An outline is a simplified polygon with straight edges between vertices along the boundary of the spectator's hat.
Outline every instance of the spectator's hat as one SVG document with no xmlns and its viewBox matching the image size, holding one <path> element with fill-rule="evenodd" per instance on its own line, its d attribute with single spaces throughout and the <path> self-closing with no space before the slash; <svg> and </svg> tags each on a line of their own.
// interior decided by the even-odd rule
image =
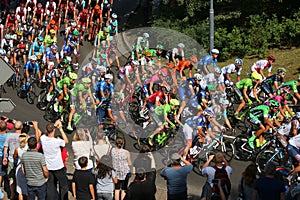
<svg viewBox="0 0 300 200">
<path fill-rule="evenodd" d="M 173 153 L 171 156 L 171 160 L 175 161 L 176 160 L 180 160 L 181 156 L 177 153 Z"/>
</svg>

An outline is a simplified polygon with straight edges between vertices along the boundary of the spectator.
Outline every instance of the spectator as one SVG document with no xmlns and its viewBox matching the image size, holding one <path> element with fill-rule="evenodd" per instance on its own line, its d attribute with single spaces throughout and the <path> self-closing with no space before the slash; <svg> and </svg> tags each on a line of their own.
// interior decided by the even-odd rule
<svg viewBox="0 0 300 200">
<path fill-rule="evenodd" d="M 97 194 L 98 200 L 113 200 L 114 192 L 114 184 L 116 184 L 118 180 L 116 176 L 116 172 L 113 170 L 112 165 L 112 161 L 109 155 L 103 155 L 100 160 L 98 165 L 97 166 L 98 173 L 97 174 L 97 179 L 96 184 Z"/>
<path fill-rule="evenodd" d="M 14 123 L 15 129 L 15 133 L 8 133 L 8 135 L 6 139 L 4 144 L 3 155 L 6 155 L 7 155 L 8 152 L 8 159 L 7 160 L 6 156 L 3 156 L 3 165 L 8 165 L 7 174 L 8 174 L 10 190 L 10 198 L 13 199 L 15 198 L 15 187 L 16 185 L 14 179 L 15 181 L 15 175 L 17 163 L 17 159 L 14 159 L 13 156 L 15 149 L 19 147 L 19 136 L 21 133 L 23 126 L 23 125 L 21 121 L 17 121 Z"/>
<path fill-rule="evenodd" d="M 135 173 L 135 169 L 142 168 L 144 168 L 146 172 L 147 173 L 154 170 L 154 172 L 156 167 L 155 160 L 152 153 L 147 145 L 143 145 L 136 159 L 134 160 L 133 165 L 133 173 Z M 154 181 L 155 183 L 155 178 Z"/>
<path fill-rule="evenodd" d="M 131 183 L 126 192 L 126 196 L 125 199 L 128 200 L 142 200 L 140 199 L 147 200 L 155 200 L 156 187 L 155 186 L 153 183 L 153 177 L 155 177 L 155 175 L 156 171 L 153 171 L 147 175 L 145 169 L 143 168 L 138 168 L 137 171 L 134 181 Z"/>
<path fill-rule="evenodd" d="M 260 200 L 270 199 L 275 200 L 284 200 L 285 198 L 285 190 L 286 190 L 283 182 L 282 181 L 275 178 L 276 170 L 276 165 L 272 162 L 270 162 L 266 164 L 265 169 L 265 176 L 261 177 L 254 183 L 253 190 L 252 199 L 255 200 L 257 199 Z"/>
<path fill-rule="evenodd" d="M 239 183 L 238 188 L 238 192 L 241 193 L 242 191 L 244 200 L 252 200 L 253 186 L 256 180 L 257 168 L 255 164 L 251 164 L 247 166 L 245 170 L 242 174 L 242 177 Z"/>
<path fill-rule="evenodd" d="M 67 151 L 66 147 L 61 147 L 61 154 L 64 166 L 64 171 L 67 172 L 67 160 L 69 156 L 68 152 Z M 56 138 L 64 139 L 60 136 L 62 135 L 57 135 Z"/>
<path fill-rule="evenodd" d="M 7 131 L 7 126 L 5 121 L 0 121 L 0 158 L 2 161 L 4 156 L 5 157 L 3 153 L 4 145 L 5 142 L 8 134 L 7 135 L 6 129 Z M 3 178 L 6 174 L 6 172 L 2 169 L 4 168 L 2 164 L 2 162 L 0 162 L 0 185 L 2 188 L 2 184 Z"/>
<path fill-rule="evenodd" d="M 60 198 L 62 200 L 68 200 L 68 187 L 66 175 L 62 158 L 61 153 L 61 147 L 64 147 L 68 143 L 68 139 L 62 128 L 62 124 L 60 120 L 57 120 L 54 125 L 49 123 L 46 127 L 46 133 L 40 137 L 40 140 L 49 172 L 49 178 L 47 182 L 47 199 L 50 200 L 57 199 L 56 180 L 59 182 Z M 63 140 L 58 138 L 54 137 L 55 132 L 55 128 L 58 128 L 62 136 Z"/>
<path fill-rule="evenodd" d="M 38 199 L 39 200 L 45 200 L 46 198 L 46 188 L 47 190 L 46 182 L 49 176 L 49 173 L 47 168 L 45 159 L 44 155 L 38 152 L 37 149 L 37 142 L 36 138 L 32 137 L 28 139 L 28 145 L 29 151 L 23 153 L 21 160 L 22 164 L 22 171 L 26 178 L 28 191 L 28 200 L 35 200 L 36 195 Z"/>
<path fill-rule="evenodd" d="M 15 173 L 16 181 L 16 190 L 18 194 L 19 198 L 18 199 L 20 200 L 27 199 L 28 192 L 27 191 L 27 187 L 26 178 L 22 171 L 21 164 L 21 158 L 24 152 L 26 152 L 28 149 L 27 141 L 28 139 L 28 135 L 24 133 L 23 133 L 19 135 L 19 142 L 20 144 L 18 148 L 16 148 L 13 157 L 14 159 L 18 159 L 17 163 L 16 174 Z"/>
<path fill-rule="evenodd" d="M 97 142 L 95 146 L 94 144 L 94 152 L 96 160 L 96 162 L 99 162 L 103 155 L 110 155 L 111 145 L 108 139 L 101 130 L 99 130 L 97 136 Z"/>
<path fill-rule="evenodd" d="M 115 200 L 123 200 L 125 196 L 125 192 L 127 189 L 128 181 L 130 177 L 130 173 L 131 159 L 129 151 L 128 151 L 123 148 L 124 146 L 124 138 L 120 137 L 117 137 L 116 142 L 115 140 L 116 148 L 111 148 L 111 152 L 113 167 L 116 171 L 116 176 L 118 180 L 117 184 L 115 186 L 115 195 L 114 193 Z"/>
<path fill-rule="evenodd" d="M 81 168 L 80 170 L 75 170 L 75 172 L 73 176 L 72 184 L 72 188 L 74 199 L 83 200 L 95 200 L 94 184 L 95 182 L 94 178 L 92 174 L 92 173 L 87 170 L 88 162 L 88 158 L 84 156 L 83 156 L 78 159 L 78 163 Z"/>
<path fill-rule="evenodd" d="M 208 160 L 207 161 L 202 167 L 202 174 L 207 176 L 207 181 L 203 187 L 202 190 L 201 198 L 206 197 L 209 190 L 210 192 L 212 187 L 213 189 L 214 183 L 213 185 L 212 180 L 216 178 L 215 176 L 218 169 L 220 170 L 223 169 L 227 172 L 227 178 L 229 179 L 232 172 L 232 168 L 231 168 L 221 152 L 219 152 L 214 155 L 210 155 Z M 230 189 L 232 188 L 226 188 L 226 192 L 223 187 L 223 192 L 225 193 L 226 199 L 228 199 L 230 194 Z M 209 166 L 209 165 L 213 159 L 215 161 L 215 165 L 213 166 Z M 216 191 L 214 191 L 217 196 L 222 194 L 216 194 Z M 225 175 L 223 174 L 225 177 L 226 175 L 225 173 Z"/>
<path fill-rule="evenodd" d="M 89 130 L 85 128 L 78 128 L 75 132 L 72 143 L 72 148 L 74 156 L 74 165 L 77 170 L 81 169 L 80 164 L 79 166 L 78 159 L 83 156 L 84 156 L 88 158 L 92 155 L 92 139 L 90 135 Z M 93 163 L 92 160 L 88 159 L 88 164 L 87 168 L 90 172 L 91 171 L 93 167 Z"/>
<path fill-rule="evenodd" d="M 192 171 L 193 167 L 190 162 L 181 157 L 178 153 L 175 153 L 171 155 L 171 161 L 172 161 L 171 165 L 167 167 L 160 172 L 160 175 L 166 179 L 167 181 L 167 199 L 170 200 L 186 200 L 187 198 L 187 175 Z M 181 163 L 182 162 L 186 165 L 182 166 L 181 166 L 180 162 Z"/>
</svg>

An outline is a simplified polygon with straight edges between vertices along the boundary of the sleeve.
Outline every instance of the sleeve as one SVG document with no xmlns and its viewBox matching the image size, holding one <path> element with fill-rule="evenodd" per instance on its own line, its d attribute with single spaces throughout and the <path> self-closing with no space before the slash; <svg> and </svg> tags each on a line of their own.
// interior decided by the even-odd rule
<svg viewBox="0 0 300 200">
<path fill-rule="evenodd" d="M 58 139 L 59 143 L 60 148 L 61 147 L 65 147 L 65 141 L 62 139 Z"/>
<path fill-rule="evenodd" d="M 114 93 L 112 92 L 114 92 L 114 87 L 112 83 L 110 86 L 110 92 Z"/>
<path fill-rule="evenodd" d="M 10 133 L 6 138 L 6 139 L 3 146 L 6 147 L 8 147 L 8 142 L 10 138 Z M 4 154 L 3 156 L 5 156 Z"/>
<path fill-rule="evenodd" d="M 270 67 L 269 65 L 268 72 L 271 73 L 272 68 L 272 64 Z"/>
</svg>

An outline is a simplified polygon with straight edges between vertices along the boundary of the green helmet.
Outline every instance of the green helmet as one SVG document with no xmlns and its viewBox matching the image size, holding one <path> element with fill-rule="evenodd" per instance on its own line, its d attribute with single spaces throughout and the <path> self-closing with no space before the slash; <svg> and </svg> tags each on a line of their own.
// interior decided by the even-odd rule
<svg viewBox="0 0 300 200">
<path fill-rule="evenodd" d="M 208 84 L 207 86 L 207 90 L 212 91 L 216 91 L 216 86 L 212 84 Z"/>
<path fill-rule="evenodd" d="M 73 32 L 74 37 L 75 36 L 79 36 L 79 31 L 75 29 Z"/>
<path fill-rule="evenodd" d="M 274 107 L 278 108 L 279 107 L 279 103 L 275 100 L 271 100 L 270 99 L 269 104 L 270 107 Z"/>
<path fill-rule="evenodd" d="M 170 101 L 170 105 L 177 106 L 181 105 L 180 104 L 180 102 L 176 99 L 171 99 Z"/>
</svg>

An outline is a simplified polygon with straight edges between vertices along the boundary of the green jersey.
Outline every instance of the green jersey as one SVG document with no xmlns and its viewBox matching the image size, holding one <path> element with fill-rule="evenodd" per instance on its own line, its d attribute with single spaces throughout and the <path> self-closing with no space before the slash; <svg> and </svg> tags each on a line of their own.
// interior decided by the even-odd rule
<svg viewBox="0 0 300 200">
<path fill-rule="evenodd" d="M 294 92 L 298 92 L 297 89 L 298 81 L 294 80 L 293 80 L 286 82 L 279 87 L 282 88 L 288 88 L 288 89 L 293 91 Z"/>
<path fill-rule="evenodd" d="M 165 104 L 160 106 L 159 106 L 155 109 L 155 113 L 160 116 L 166 114 L 170 113 L 172 110 L 171 111 L 171 106 L 169 104 Z"/>
<path fill-rule="evenodd" d="M 266 117 L 268 118 L 270 111 L 270 107 L 266 105 L 260 105 L 258 106 L 257 106 L 251 109 L 250 112 L 250 117 L 264 118 Z"/>
<path fill-rule="evenodd" d="M 71 95 L 76 96 L 77 96 L 80 91 L 82 92 L 86 92 L 86 91 L 90 93 L 91 92 L 90 88 L 85 88 L 83 84 L 75 84 L 74 88 L 70 91 Z"/>
<path fill-rule="evenodd" d="M 247 89 L 253 86 L 252 80 L 249 78 L 245 78 L 236 83 L 236 87 L 241 90 L 246 88 Z"/>
<path fill-rule="evenodd" d="M 57 81 L 57 86 L 62 89 L 65 84 L 66 84 L 68 88 L 72 83 L 71 84 L 71 79 L 68 77 L 66 77 L 64 78 L 58 82 Z"/>
</svg>

